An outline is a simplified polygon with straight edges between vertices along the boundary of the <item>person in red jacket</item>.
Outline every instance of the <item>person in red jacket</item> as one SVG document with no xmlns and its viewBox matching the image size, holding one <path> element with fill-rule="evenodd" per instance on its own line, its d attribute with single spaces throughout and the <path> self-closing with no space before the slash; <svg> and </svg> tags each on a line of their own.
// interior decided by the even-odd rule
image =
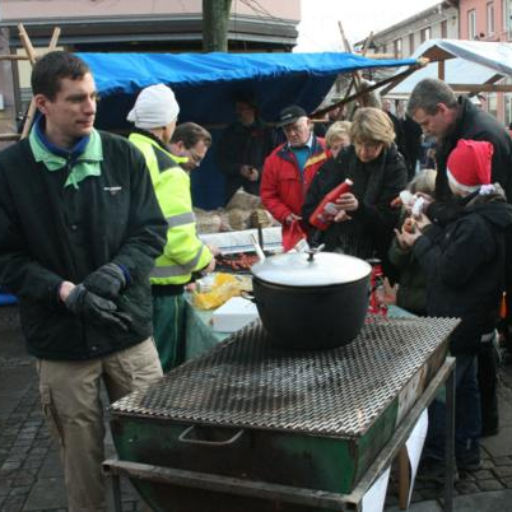
<svg viewBox="0 0 512 512">
<path fill-rule="evenodd" d="M 318 170 L 328 158 L 325 148 L 324 140 L 315 136 L 312 132 L 312 125 L 305 111 L 300 106 L 290 106 L 280 111 L 278 126 L 283 128 L 287 141 L 276 148 L 272 152 L 265 160 L 261 182 L 260 194 L 264 207 L 282 224 L 283 236 L 283 241 L 289 236 L 291 231 L 299 228 L 305 230 L 300 214 L 306 193 L 313 178 Z"/>
</svg>

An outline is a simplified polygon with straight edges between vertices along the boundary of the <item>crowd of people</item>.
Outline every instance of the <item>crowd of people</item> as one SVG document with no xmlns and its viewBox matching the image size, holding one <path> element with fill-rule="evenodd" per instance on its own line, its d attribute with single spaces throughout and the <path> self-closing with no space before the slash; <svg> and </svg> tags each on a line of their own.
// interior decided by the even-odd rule
<svg viewBox="0 0 512 512">
<path fill-rule="evenodd" d="M 212 272 L 215 267 L 215 248 L 206 246 L 198 236 L 192 206 L 189 173 L 199 166 L 212 145 L 211 133 L 191 121 L 177 125 L 179 106 L 172 89 L 161 83 L 142 89 L 127 117 L 134 127 L 128 138 L 95 130 L 96 88 L 91 71 L 81 59 L 65 52 L 51 52 L 36 62 L 32 75 L 33 97 L 39 113 L 28 137 L 0 153 L 0 283 L 19 298 L 21 322 L 29 353 L 36 357 L 42 406 L 48 424 L 60 447 L 70 511 L 104 509 L 105 491 L 101 468 L 104 432 L 103 411 L 99 396 L 102 381 L 111 402 L 134 390 L 144 388 L 184 360 L 185 314 L 184 289 L 197 272 Z M 302 107 L 291 104 L 279 113 L 280 136 L 260 119 L 256 102 L 249 95 L 235 98 L 237 121 L 225 130 L 214 152 L 226 180 L 226 200 L 239 188 L 260 196 L 265 207 L 282 226 L 283 243 L 288 249 L 305 237 L 311 245 L 325 244 L 323 249 L 381 261 L 386 278 L 398 284 L 397 305 L 417 315 L 458 317 L 462 320 L 450 338 L 450 353 L 456 357 L 456 458 L 459 469 L 476 469 L 480 466 L 479 437 L 498 432 L 496 386 L 498 329 L 506 343 L 511 336 L 507 315 L 503 313 L 512 296 L 510 268 L 512 211 L 512 139 L 500 123 L 438 80 L 421 80 L 410 97 L 406 119 L 398 120 L 388 107 L 359 107 L 350 121 L 340 119 L 340 110 L 327 122 L 324 138 L 315 133 L 314 124 Z M 443 454 L 444 405 L 436 400 L 430 408 L 431 419 L 425 454 L 425 465 L 437 469 Z M 436 141 L 431 169 L 418 172 L 419 129 Z M 344 182 L 348 188 L 325 207 L 322 229 L 310 220 L 327 194 Z"/>
</svg>

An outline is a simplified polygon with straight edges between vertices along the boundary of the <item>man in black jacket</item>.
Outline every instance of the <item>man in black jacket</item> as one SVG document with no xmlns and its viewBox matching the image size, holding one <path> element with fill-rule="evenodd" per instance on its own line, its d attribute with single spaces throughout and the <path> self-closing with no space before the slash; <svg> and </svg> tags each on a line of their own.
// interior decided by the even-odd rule
<svg viewBox="0 0 512 512">
<path fill-rule="evenodd" d="M 489 141 L 493 147 L 492 170 L 492 181 L 500 184 L 504 191 L 508 202 L 512 202 L 512 140 L 504 127 L 494 117 L 478 108 L 466 97 L 457 97 L 448 85 L 438 79 L 424 79 L 415 86 L 408 103 L 408 113 L 422 128 L 426 134 L 436 137 L 438 144 L 436 152 L 437 173 L 435 194 L 436 202 L 432 203 L 427 212 L 430 219 L 444 227 L 460 214 L 458 203 L 451 201 L 452 197 L 447 178 L 447 158 L 460 139 Z M 512 235 L 508 232 L 506 245 L 507 261 L 504 287 L 507 291 L 509 316 L 507 320 L 508 327 L 504 327 L 509 352 L 512 345 L 511 314 L 512 300 L 512 274 L 510 270 L 512 253 Z M 482 435 L 495 434 L 498 429 L 498 418 L 497 407 L 484 409 Z M 491 346 L 487 349 L 483 348 L 479 360 L 479 381 L 485 387 L 485 367 L 496 365 L 496 356 Z M 496 403 L 495 388 L 490 395 L 481 400 L 483 404 Z"/>
<path fill-rule="evenodd" d="M 103 378 L 110 399 L 114 400 L 159 378 L 162 371 L 152 339 L 152 309 L 148 275 L 164 245 L 167 226 L 155 197 L 143 156 L 125 139 L 93 129 L 96 110 L 96 88 L 91 72 L 83 60 L 64 52 L 51 52 L 37 62 L 32 72 L 32 89 L 40 115 L 30 132 L 30 136 L 0 153 L 0 282 L 19 298 L 22 328 L 29 352 L 37 358 L 42 406 L 50 430 L 59 442 L 64 468 L 69 511 L 99 511 L 106 505 L 102 472 L 104 426 L 99 396 L 100 382 Z"/>
<path fill-rule="evenodd" d="M 265 159 L 277 145 L 275 134 L 258 116 L 258 110 L 253 98 L 246 96 L 241 96 L 235 100 L 236 121 L 225 129 L 218 144 L 216 152 L 219 168 L 225 175 L 225 199 L 227 203 L 240 186 L 247 192 L 254 195 L 259 195 L 261 176 Z"/>
<path fill-rule="evenodd" d="M 443 201 L 452 197 L 448 184 L 446 170 L 446 161 L 450 153 L 455 147 L 459 139 L 484 140 L 490 142 L 494 148 L 494 154 L 492 162 L 492 180 L 499 183 L 505 191 L 508 201 L 512 201 L 512 140 L 504 127 L 491 115 L 479 109 L 467 98 L 462 96 L 458 98 L 447 84 L 437 79 L 424 79 L 417 84 L 411 94 L 408 105 L 408 113 L 421 127 L 426 135 L 431 135 L 437 138 L 438 144 L 436 155 L 437 165 L 437 172 L 435 197 L 439 201 Z"/>
</svg>

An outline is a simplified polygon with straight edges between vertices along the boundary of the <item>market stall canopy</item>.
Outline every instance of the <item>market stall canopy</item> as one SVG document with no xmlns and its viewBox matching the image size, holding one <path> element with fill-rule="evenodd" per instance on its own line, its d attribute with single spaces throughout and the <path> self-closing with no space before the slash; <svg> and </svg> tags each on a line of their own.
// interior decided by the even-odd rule
<svg viewBox="0 0 512 512">
<path fill-rule="evenodd" d="M 427 41 L 417 48 L 412 57 L 417 59 L 423 57 L 427 58 L 432 62 L 425 67 L 417 71 L 396 85 L 387 87 L 381 92 L 389 96 L 400 97 L 409 95 L 417 83 L 425 78 L 438 78 L 440 71 L 440 62 L 444 62 L 444 79 L 454 90 L 470 92 L 475 92 L 489 90 L 500 90 L 499 86 L 493 85 L 497 81 L 506 76 L 512 75 L 512 43 L 434 39 Z"/>
<path fill-rule="evenodd" d="M 104 129 L 121 129 L 130 127 L 125 118 L 141 89 L 160 82 L 172 87 L 177 97 L 181 110 L 179 121 L 192 121 L 208 126 L 228 123 L 234 120 L 234 98 L 240 95 L 252 95 L 259 106 L 262 117 L 270 122 L 275 120 L 280 109 L 291 104 L 298 104 L 308 112 L 315 111 L 333 84 L 338 74 L 363 69 L 416 65 L 416 59 L 398 59 L 376 60 L 348 53 L 266 53 L 262 54 L 194 53 L 172 54 L 116 53 L 78 53 L 91 67 L 101 99 L 98 107 L 97 126 Z"/>
</svg>

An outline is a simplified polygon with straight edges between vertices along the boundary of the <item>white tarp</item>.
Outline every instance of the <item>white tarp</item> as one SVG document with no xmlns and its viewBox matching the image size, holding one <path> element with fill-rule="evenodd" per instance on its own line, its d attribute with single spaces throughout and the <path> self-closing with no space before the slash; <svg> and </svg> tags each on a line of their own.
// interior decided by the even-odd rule
<svg viewBox="0 0 512 512">
<path fill-rule="evenodd" d="M 436 51 L 441 51 L 456 57 L 445 60 L 445 81 L 449 84 L 482 84 L 498 73 L 504 76 L 512 75 L 512 43 L 434 39 L 427 41 L 417 48 L 413 56 L 417 58 L 431 54 Z M 432 62 L 424 68 L 421 68 L 388 92 L 385 96 L 402 96 L 410 94 L 415 85 L 424 78 L 438 78 L 438 62 Z M 397 73 L 407 69 L 400 68 Z"/>
</svg>

